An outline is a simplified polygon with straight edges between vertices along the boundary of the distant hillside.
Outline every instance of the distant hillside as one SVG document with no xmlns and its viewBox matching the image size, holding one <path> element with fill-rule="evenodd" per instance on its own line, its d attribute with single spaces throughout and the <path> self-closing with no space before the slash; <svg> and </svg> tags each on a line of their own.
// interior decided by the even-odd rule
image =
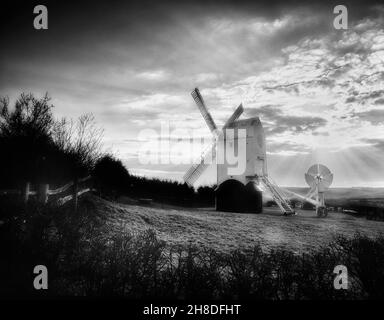
<svg viewBox="0 0 384 320">
<path fill-rule="evenodd" d="M 330 200 L 333 199 L 371 199 L 384 198 L 384 188 L 372 188 L 355 187 L 351 188 L 330 188 L 326 193 L 326 198 Z M 287 189 L 297 193 L 305 195 L 308 192 L 309 188 L 302 188 L 288 187 Z"/>
<path fill-rule="evenodd" d="M 326 193 L 326 205 L 332 207 L 341 207 L 345 209 L 350 209 L 359 212 L 359 215 L 365 216 L 369 219 L 380 220 L 384 220 L 384 188 L 358 188 L 330 188 Z M 308 188 L 287 188 L 292 191 L 304 195 L 308 192 Z"/>
</svg>

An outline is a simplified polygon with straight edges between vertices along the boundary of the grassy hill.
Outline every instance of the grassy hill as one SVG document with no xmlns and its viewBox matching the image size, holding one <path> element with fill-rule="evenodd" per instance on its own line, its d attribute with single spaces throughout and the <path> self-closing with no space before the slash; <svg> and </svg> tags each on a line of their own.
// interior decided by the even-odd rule
<svg viewBox="0 0 384 320">
<path fill-rule="evenodd" d="M 239 248 L 250 248 L 259 243 L 266 249 L 286 248 L 298 253 L 317 248 L 328 243 L 336 235 L 352 236 L 357 232 L 372 237 L 384 232 L 384 222 L 376 221 L 369 221 L 364 218 L 354 217 L 340 213 L 332 213 L 325 219 L 318 219 L 313 211 L 299 211 L 297 216 L 285 217 L 275 208 L 265 208 L 264 214 L 245 214 L 217 212 L 212 209 L 188 209 L 172 206 L 161 208 L 156 204 L 144 206 L 136 205 L 132 200 L 125 203 L 110 202 L 96 197 L 91 197 L 99 213 L 105 217 L 111 230 L 120 230 L 122 225 L 127 231 L 138 233 L 148 229 L 153 229 L 159 238 L 171 244 L 193 244 L 203 247 L 211 248 L 224 252 Z"/>
</svg>

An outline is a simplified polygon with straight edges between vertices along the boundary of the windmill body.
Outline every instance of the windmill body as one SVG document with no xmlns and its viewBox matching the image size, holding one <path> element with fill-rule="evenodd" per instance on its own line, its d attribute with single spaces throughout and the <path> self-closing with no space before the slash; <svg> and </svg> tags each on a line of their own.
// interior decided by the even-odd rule
<svg viewBox="0 0 384 320">
<path fill-rule="evenodd" d="M 217 154 L 222 155 L 228 155 L 232 150 L 227 150 L 228 147 L 232 148 L 239 154 L 244 153 L 245 158 L 239 160 L 244 162 L 244 171 L 240 174 L 232 174 L 230 169 L 234 167 L 234 164 L 228 162 L 228 158 L 224 156 L 222 157 L 224 161 L 218 161 L 217 166 L 217 186 L 229 179 L 237 180 L 245 185 L 251 181 L 257 182 L 258 177 L 264 176 L 267 172 L 266 152 L 266 148 L 264 132 L 260 119 L 257 117 L 248 119 L 235 121 L 226 127 L 227 134 L 220 135 L 219 143 L 217 145 Z M 238 141 L 245 138 L 245 150 L 240 150 L 242 144 Z M 229 135 L 230 130 L 233 130 L 233 136 Z M 239 130 L 244 130 L 239 134 Z"/>
</svg>

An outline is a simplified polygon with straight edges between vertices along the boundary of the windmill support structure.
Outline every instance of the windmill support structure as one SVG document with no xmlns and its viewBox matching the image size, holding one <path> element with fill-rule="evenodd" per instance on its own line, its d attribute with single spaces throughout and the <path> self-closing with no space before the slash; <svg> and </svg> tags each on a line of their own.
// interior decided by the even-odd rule
<svg viewBox="0 0 384 320">
<path fill-rule="evenodd" d="M 284 191 L 273 182 L 271 180 L 268 176 L 263 176 L 261 180 L 264 186 L 271 194 L 274 200 L 284 215 L 293 215 L 296 213 L 294 209 L 290 205 L 288 197 L 284 194 Z"/>
</svg>

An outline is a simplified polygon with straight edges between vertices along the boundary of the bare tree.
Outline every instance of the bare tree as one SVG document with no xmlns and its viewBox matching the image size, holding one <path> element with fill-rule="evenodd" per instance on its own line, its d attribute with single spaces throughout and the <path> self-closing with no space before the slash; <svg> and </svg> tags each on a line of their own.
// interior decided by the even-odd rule
<svg viewBox="0 0 384 320">
<path fill-rule="evenodd" d="M 0 147 L 1 151 L 4 155 L 0 161 L 1 171 L 1 180 L 6 181 L 6 184 L 11 185 L 18 184 L 22 182 L 43 179 L 47 168 L 47 158 L 49 158 L 53 145 L 53 141 L 51 135 L 55 123 L 52 112 L 53 106 L 49 103 L 50 98 L 47 94 L 39 100 L 31 94 L 22 93 L 15 103 L 14 109 L 9 107 L 9 98 L 5 97 L 0 99 Z"/>
<path fill-rule="evenodd" d="M 49 136 L 51 133 L 55 122 L 51 110 L 53 106 L 49 104 L 50 98 L 46 92 L 44 97 L 40 99 L 35 98 L 32 94 L 28 94 L 22 93 L 20 97 L 15 104 L 15 109 L 12 111 L 9 110 L 9 97 L 2 97 L 0 100 L 0 131 L 2 136 L 23 136 L 28 135 L 37 138 L 41 136 Z"/>
<path fill-rule="evenodd" d="M 92 114 L 84 114 L 75 122 L 72 120 L 63 119 L 55 124 L 53 135 L 54 141 L 58 147 L 68 155 L 73 163 L 74 174 L 78 175 L 82 171 L 87 170 L 91 170 L 101 155 L 101 145 L 103 134 L 103 130 L 96 125 L 94 117 Z"/>
</svg>

